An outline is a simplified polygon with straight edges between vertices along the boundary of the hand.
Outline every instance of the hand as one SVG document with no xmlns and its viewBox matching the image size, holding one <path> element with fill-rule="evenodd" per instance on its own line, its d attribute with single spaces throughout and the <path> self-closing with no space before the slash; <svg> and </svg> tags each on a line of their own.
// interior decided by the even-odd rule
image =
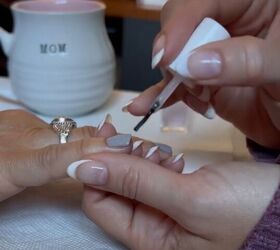
<svg viewBox="0 0 280 250">
<path fill-rule="evenodd" d="M 114 145 L 108 145 L 104 137 L 107 137 L 116 135 L 116 130 L 112 125 L 106 122 L 97 129 L 93 127 L 85 127 L 73 129 L 69 138 L 69 143 L 58 145 L 58 137 L 48 124 L 31 114 L 24 111 L 17 110 L 0 112 L 0 201 L 18 193 L 27 187 L 42 185 L 50 181 L 65 177 L 67 167 L 71 162 L 79 160 L 86 155 L 102 151 L 127 152 L 131 152 L 131 145 L 127 145 L 123 147 L 114 147 Z"/>
<path fill-rule="evenodd" d="M 196 87 L 192 89 L 182 84 L 166 105 L 182 100 L 196 111 L 206 116 L 213 118 L 214 110 L 223 118 L 231 122 L 250 138 L 260 144 L 271 148 L 280 149 L 280 118 L 279 114 L 280 90 L 280 73 L 279 69 L 280 63 L 280 32 L 279 28 L 280 23 L 279 0 L 263 1 L 245 0 L 189 0 L 185 1 L 177 0 L 169 0 L 162 12 L 162 28 L 155 41 L 154 48 L 154 56 L 161 51 L 163 56 L 158 65 L 163 68 L 173 60 L 181 49 L 195 28 L 205 16 L 214 18 L 228 29 L 233 38 L 203 46 L 195 51 L 186 63 Z M 163 81 L 147 90 L 137 98 L 127 107 L 128 111 L 135 115 L 142 115 L 146 113 L 156 95 L 163 89 L 168 80 L 166 76 Z M 205 86 L 209 87 L 210 94 L 206 91 Z"/>
<path fill-rule="evenodd" d="M 280 179 L 280 170 L 278 166 L 253 163 L 226 163 L 215 166 L 206 166 L 190 175 L 184 175 L 167 170 L 157 164 L 135 156 L 107 153 L 101 153 L 90 157 L 91 161 L 84 168 L 89 166 L 98 168 L 103 174 L 100 179 L 90 178 L 87 183 L 95 186 L 85 186 L 83 201 L 83 208 L 88 217 L 112 236 L 123 243 L 130 249 L 141 249 L 145 250 L 160 249 L 196 250 L 205 249 L 214 250 L 238 249 L 242 244 L 254 226 L 261 217 L 277 189 Z M 79 166 L 78 177 L 83 173 L 83 168 Z"/>
</svg>

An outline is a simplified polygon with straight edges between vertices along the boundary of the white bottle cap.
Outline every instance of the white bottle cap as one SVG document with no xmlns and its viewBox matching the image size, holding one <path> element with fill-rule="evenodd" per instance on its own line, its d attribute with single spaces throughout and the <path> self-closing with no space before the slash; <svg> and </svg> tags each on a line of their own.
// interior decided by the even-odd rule
<svg viewBox="0 0 280 250">
<path fill-rule="evenodd" d="M 182 50 L 176 58 L 168 67 L 169 71 L 176 76 L 185 78 L 189 78 L 190 76 L 188 69 L 187 62 L 188 64 L 188 58 L 193 50 L 205 44 L 213 42 L 230 38 L 230 35 L 224 27 L 214 20 L 210 18 L 204 18 L 202 22 L 198 26 L 193 33 L 187 42 Z"/>
</svg>

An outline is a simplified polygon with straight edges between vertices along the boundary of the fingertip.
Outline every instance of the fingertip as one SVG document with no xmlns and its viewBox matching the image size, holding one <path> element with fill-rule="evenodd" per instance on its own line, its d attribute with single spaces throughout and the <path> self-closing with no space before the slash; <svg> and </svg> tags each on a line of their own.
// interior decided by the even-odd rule
<svg viewBox="0 0 280 250">
<path fill-rule="evenodd" d="M 200 114 L 203 115 L 207 112 L 208 108 L 208 103 L 203 102 L 200 100 L 195 96 L 187 92 L 183 98 L 184 103 L 188 105 L 191 109 Z"/>
<path fill-rule="evenodd" d="M 154 85 L 146 90 L 138 96 L 135 98 L 134 98 L 132 103 L 127 107 L 126 108 L 128 112 L 136 116 L 142 116 L 146 114 L 151 106 L 152 103 L 156 97 L 162 90 L 166 84 L 162 81 Z"/>
<path fill-rule="evenodd" d="M 154 146 L 150 148 L 145 154 L 144 158 L 148 160 L 153 162 L 154 163 L 159 163 L 160 161 L 160 159 L 159 146 Z"/>
<path fill-rule="evenodd" d="M 115 127 L 110 123 L 105 122 L 101 129 L 96 131 L 96 136 L 101 137 L 108 137 L 113 136 L 117 134 L 117 131 Z"/>
<path fill-rule="evenodd" d="M 168 169 L 178 173 L 182 173 L 185 164 L 183 156 L 185 155 L 182 153 L 177 155 L 176 155 L 169 158 L 161 162 L 161 166 L 162 166 Z"/>
<path fill-rule="evenodd" d="M 133 142 L 132 150 L 131 154 L 137 156 L 141 157 L 143 153 L 142 143 L 143 145 L 144 141 L 142 140 L 137 140 Z"/>
</svg>

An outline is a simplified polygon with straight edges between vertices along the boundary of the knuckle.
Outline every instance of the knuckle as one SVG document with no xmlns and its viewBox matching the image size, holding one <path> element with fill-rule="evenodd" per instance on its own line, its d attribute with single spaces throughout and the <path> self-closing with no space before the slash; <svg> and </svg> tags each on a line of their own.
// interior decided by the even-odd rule
<svg viewBox="0 0 280 250">
<path fill-rule="evenodd" d="M 91 153 L 91 148 L 92 142 L 91 144 L 90 140 L 84 139 L 85 140 L 80 140 L 75 142 L 76 146 L 74 147 L 75 153 L 78 156 L 83 156 L 87 154 Z"/>
<path fill-rule="evenodd" d="M 21 135 L 24 139 L 25 137 L 28 138 L 36 138 L 43 135 L 43 133 L 45 130 L 45 129 L 37 127 L 28 127 L 30 128 L 26 128 Z"/>
<path fill-rule="evenodd" d="M 95 136 L 96 130 L 94 127 L 89 126 L 85 126 L 83 127 L 82 127 L 78 129 L 82 138 L 86 138 Z"/>
<path fill-rule="evenodd" d="M 53 167 L 54 164 L 59 157 L 60 154 L 57 146 L 55 145 L 51 145 L 49 146 L 48 146 L 39 151 L 34 158 L 39 168 L 44 171 L 48 178 L 55 178 L 54 173 L 54 171 L 52 171 Z"/>
<path fill-rule="evenodd" d="M 123 178 L 122 185 L 121 189 L 122 195 L 130 199 L 137 199 L 139 188 L 140 178 L 140 174 L 139 170 L 131 165 L 130 164 L 125 173 Z"/>
<path fill-rule="evenodd" d="M 145 157 L 150 149 L 156 145 L 156 144 L 150 141 L 144 141 L 143 146 L 142 144 L 143 153 L 142 151 L 143 157 Z"/>
<path fill-rule="evenodd" d="M 246 79 L 254 80 L 258 80 L 263 74 L 264 72 L 264 56 L 262 47 L 262 43 L 254 38 L 249 36 L 246 40 L 247 44 L 244 48 L 244 55 L 245 71 Z"/>
<path fill-rule="evenodd" d="M 16 117 L 16 119 L 24 114 L 28 113 L 27 112 L 23 110 L 5 110 L 0 112 L 0 119 L 1 123 L 7 123 L 7 121 L 8 121 L 12 118 Z"/>
</svg>

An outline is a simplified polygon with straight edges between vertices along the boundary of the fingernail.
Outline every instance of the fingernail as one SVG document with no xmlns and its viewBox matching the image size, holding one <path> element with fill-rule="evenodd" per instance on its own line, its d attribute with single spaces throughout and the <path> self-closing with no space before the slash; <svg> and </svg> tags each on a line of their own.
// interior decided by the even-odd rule
<svg viewBox="0 0 280 250">
<path fill-rule="evenodd" d="M 76 174 L 76 170 L 78 166 L 86 162 L 90 162 L 92 160 L 79 160 L 81 161 L 77 161 L 72 163 L 68 166 L 67 171 L 68 176 L 74 179 L 77 179 Z"/>
<path fill-rule="evenodd" d="M 107 184 L 106 183 L 108 178 L 108 171 L 106 167 L 102 163 L 90 160 L 80 160 L 82 161 L 78 161 L 74 162 L 68 166 L 67 171 L 68 175 L 73 178 L 78 180 L 84 183 L 98 186 Z"/>
<path fill-rule="evenodd" d="M 156 67 L 159 63 L 163 57 L 164 55 L 164 51 L 165 53 L 164 49 L 161 49 L 158 53 L 153 56 L 152 61 L 152 66 L 151 64 L 152 69 L 155 69 Z"/>
<path fill-rule="evenodd" d="M 135 151 L 138 147 L 139 149 L 139 145 L 140 147 L 143 143 L 143 141 L 141 140 L 137 140 L 139 141 L 135 141 L 133 144 L 132 152 L 133 151 Z"/>
<path fill-rule="evenodd" d="M 165 44 L 165 36 L 161 34 L 155 42 L 153 47 L 152 58 L 152 69 L 154 69 L 159 63 L 163 57 L 164 56 L 165 48 L 164 50 Z"/>
<path fill-rule="evenodd" d="M 97 128 L 98 131 L 100 131 L 104 125 L 106 123 L 110 123 L 111 125 L 112 121 L 112 116 L 109 114 L 107 114 L 104 119 L 100 122 Z"/>
<path fill-rule="evenodd" d="M 116 148 L 125 147 L 129 146 L 129 145 L 131 141 L 131 135 L 129 134 L 119 134 L 121 135 L 116 135 L 108 138 L 106 139 L 106 143 L 109 147 Z"/>
<path fill-rule="evenodd" d="M 145 159 L 148 159 L 149 158 L 158 150 L 159 146 L 155 146 L 151 148 L 150 148 L 145 157 Z"/>
<path fill-rule="evenodd" d="M 172 154 L 172 148 L 168 145 L 160 143 L 156 143 L 156 144 L 159 148 L 159 150 L 163 152 L 168 154 Z"/>
<path fill-rule="evenodd" d="M 202 51 L 200 52 L 195 52 L 190 55 L 188 62 L 188 69 L 192 78 L 197 79 L 201 79 L 205 80 L 210 79 L 217 77 L 221 74 L 222 68 L 222 60 L 220 54 L 216 52 L 212 51 Z"/>
<path fill-rule="evenodd" d="M 130 106 L 134 101 L 134 99 L 132 99 L 122 107 L 122 111 L 124 112 L 128 112 L 128 106 Z"/>
<path fill-rule="evenodd" d="M 216 117 L 216 113 L 212 105 L 210 103 L 208 107 L 208 108 L 204 115 L 206 118 L 210 119 L 214 119 Z"/>
<path fill-rule="evenodd" d="M 172 162 L 174 165 L 176 163 L 183 158 L 184 154 L 182 153 L 179 154 L 175 156 L 173 161 Z"/>
</svg>

